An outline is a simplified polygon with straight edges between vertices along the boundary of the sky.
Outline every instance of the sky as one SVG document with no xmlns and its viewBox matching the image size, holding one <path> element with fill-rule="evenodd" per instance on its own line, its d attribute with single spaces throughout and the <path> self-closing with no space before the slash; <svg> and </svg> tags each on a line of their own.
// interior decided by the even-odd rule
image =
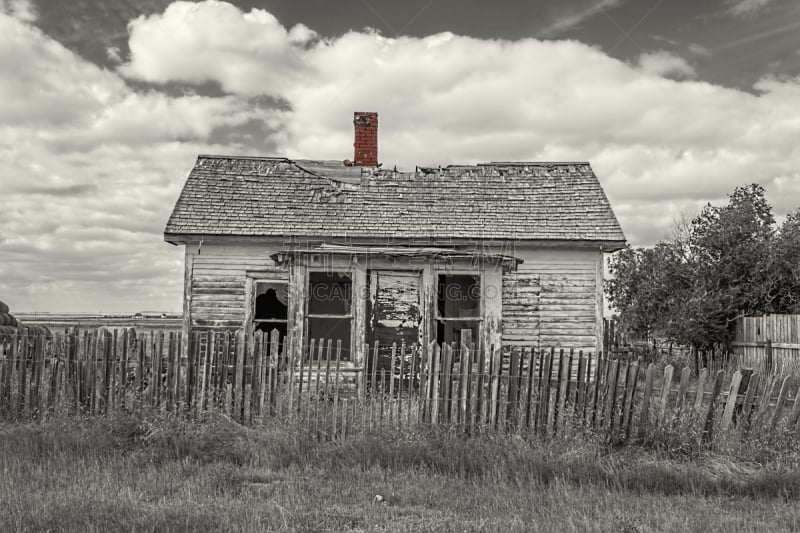
<svg viewBox="0 0 800 533">
<path fill-rule="evenodd" d="M 669 235 L 677 219 L 696 215 L 705 203 L 722 204 L 735 186 L 761 183 L 779 219 L 800 206 L 800 3 L 795 0 L 503 0 L 311 0 L 170 2 L 165 0 L 0 0 L 0 298 L 14 311 L 93 312 L 181 311 L 183 249 L 163 242 L 163 228 L 198 154 L 261 155 L 340 160 L 352 157 L 353 111 L 377 111 L 380 115 L 379 152 L 382 163 L 400 168 L 494 161 L 590 161 L 631 244 L 646 247 Z"/>
</svg>

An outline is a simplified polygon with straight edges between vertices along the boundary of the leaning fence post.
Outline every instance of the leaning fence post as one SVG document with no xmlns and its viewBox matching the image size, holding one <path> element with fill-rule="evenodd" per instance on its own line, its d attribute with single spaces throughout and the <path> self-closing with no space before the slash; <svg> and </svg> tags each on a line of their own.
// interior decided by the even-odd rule
<svg viewBox="0 0 800 533">
<path fill-rule="evenodd" d="M 724 371 L 721 370 L 717 372 L 712 391 L 703 431 L 703 439 L 705 443 L 711 440 L 713 432 L 714 414 L 717 400 L 721 391 L 724 375 Z"/>
<path fill-rule="evenodd" d="M 651 362 L 647 368 L 645 375 L 645 386 L 643 392 L 642 403 L 639 421 L 639 438 L 641 439 L 645 437 L 647 433 L 647 429 L 650 417 L 649 408 L 650 400 L 654 383 L 655 373 L 655 365 Z"/>
<path fill-rule="evenodd" d="M 786 376 L 783 382 L 779 393 L 774 412 L 769 423 L 769 430 L 773 431 L 775 428 L 783 410 L 785 401 L 788 394 L 788 391 L 792 378 L 791 376 Z"/>
<path fill-rule="evenodd" d="M 738 371 L 733 374 L 731 383 L 720 426 L 721 431 L 727 431 L 731 424 L 740 386 L 742 381 L 742 373 Z"/>
</svg>

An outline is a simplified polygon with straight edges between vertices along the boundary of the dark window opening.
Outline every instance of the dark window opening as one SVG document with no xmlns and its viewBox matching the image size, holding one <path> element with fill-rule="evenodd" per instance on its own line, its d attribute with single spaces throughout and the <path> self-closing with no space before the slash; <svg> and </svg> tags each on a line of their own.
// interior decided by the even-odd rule
<svg viewBox="0 0 800 533">
<path fill-rule="evenodd" d="M 318 358 L 320 341 L 324 344 L 323 358 L 327 358 L 327 344 L 331 341 L 331 358 L 336 358 L 337 341 L 341 342 L 340 361 L 351 361 L 352 289 L 352 281 L 349 275 L 340 273 L 320 272 L 309 272 L 307 323 L 307 344 L 310 350 L 310 340 L 314 340 L 315 348 L 311 358 Z"/>
<path fill-rule="evenodd" d="M 437 288 L 437 302 L 438 318 L 480 318 L 480 275 L 451 275 L 439 274 Z"/>
<path fill-rule="evenodd" d="M 262 331 L 268 337 L 274 329 L 278 331 L 280 336 L 280 350 L 287 334 L 288 300 L 288 284 L 284 282 L 255 282 L 255 300 L 253 317 L 254 331 Z"/>
<path fill-rule="evenodd" d="M 472 331 L 473 342 L 477 342 L 479 338 L 481 319 L 481 284 L 479 275 L 461 274 L 440 274 L 437 278 L 437 343 L 441 344 L 460 343 L 462 330 L 467 329 Z"/>
<path fill-rule="evenodd" d="M 309 277 L 309 294 L 308 315 L 326 315 L 349 316 L 351 312 L 352 294 L 352 282 L 348 275 L 343 274 L 320 272 L 310 272 Z"/>
<path fill-rule="evenodd" d="M 266 283 L 260 282 L 256 284 L 256 294 L 254 318 L 257 320 L 287 320 L 288 312 L 287 284 L 283 283 Z"/>
<path fill-rule="evenodd" d="M 311 358 L 315 360 L 319 354 L 319 345 L 322 342 L 324 348 L 322 357 L 324 361 L 327 357 L 327 349 L 329 340 L 331 344 L 331 360 L 335 360 L 337 352 L 337 342 L 341 340 L 341 347 L 340 360 L 345 361 L 350 361 L 350 340 L 351 324 L 349 318 L 329 318 L 309 317 L 308 324 L 308 340 L 313 339 L 315 344 L 314 351 Z"/>
</svg>

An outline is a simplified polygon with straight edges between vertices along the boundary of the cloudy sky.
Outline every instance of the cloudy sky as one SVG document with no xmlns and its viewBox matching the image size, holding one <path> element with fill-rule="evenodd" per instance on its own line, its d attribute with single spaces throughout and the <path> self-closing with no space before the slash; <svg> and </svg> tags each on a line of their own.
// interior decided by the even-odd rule
<svg viewBox="0 0 800 533">
<path fill-rule="evenodd" d="M 163 227 L 198 153 L 240 154 L 339 159 L 352 157 L 352 111 L 380 112 L 380 157 L 385 164 L 402 167 L 502 160 L 587 160 L 593 163 L 631 244 L 648 246 L 664 236 L 681 213 L 691 217 L 705 202 L 720 203 L 735 186 L 755 182 L 764 185 L 779 217 L 800 204 L 800 2 L 793 0 L 507 0 L 500 2 L 469 0 L 310 0 L 170 2 L 166 0 L 0 0 L 0 298 L 17 311 L 177 311 L 181 310 L 182 250 L 163 242 Z"/>
</svg>

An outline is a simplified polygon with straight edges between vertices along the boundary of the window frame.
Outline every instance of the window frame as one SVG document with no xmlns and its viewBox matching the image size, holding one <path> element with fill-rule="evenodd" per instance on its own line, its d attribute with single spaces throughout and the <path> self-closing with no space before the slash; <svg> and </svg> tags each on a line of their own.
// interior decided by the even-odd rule
<svg viewBox="0 0 800 533">
<path fill-rule="evenodd" d="M 479 342 L 480 338 L 483 334 L 485 318 L 484 286 L 485 280 L 484 272 L 482 270 L 468 269 L 442 269 L 433 271 L 434 283 L 434 299 L 433 312 L 434 338 L 438 329 L 438 324 L 465 322 L 476 325 L 476 336 L 473 342 Z M 477 277 L 480 285 L 480 298 L 478 308 L 478 316 L 474 317 L 441 317 L 439 313 L 438 299 L 439 295 L 439 275 L 467 275 Z"/>
<path fill-rule="evenodd" d="M 253 326 L 254 331 L 257 327 L 257 326 L 263 323 L 279 323 L 288 324 L 289 292 L 289 280 L 264 279 L 258 278 L 252 278 L 252 286 L 250 307 L 251 319 L 250 321 Z M 256 318 L 256 310 L 258 286 L 259 283 L 272 284 L 279 284 L 286 285 L 287 289 L 287 319 L 278 319 L 274 318 L 260 319 Z"/>
<path fill-rule="evenodd" d="M 433 315 L 435 321 L 468 322 L 483 322 L 484 318 L 483 313 L 484 301 L 483 295 L 484 287 L 484 277 L 482 271 L 472 270 L 439 270 L 434 272 L 434 279 L 436 302 L 438 302 L 439 294 L 439 276 L 466 275 L 477 277 L 480 287 L 479 311 L 477 317 L 443 317 L 439 315 L 439 308 L 438 304 L 434 304 Z"/>
<path fill-rule="evenodd" d="M 331 267 L 306 267 L 305 282 L 306 296 L 303 309 L 305 325 L 304 330 L 304 338 L 303 345 L 309 346 L 312 339 L 309 334 L 310 332 L 310 326 L 309 321 L 313 319 L 345 319 L 349 321 L 349 334 L 350 338 L 349 347 L 347 351 L 347 358 L 340 361 L 345 368 L 350 366 L 355 367 L 356 362 L 354 360 L 355 353 L 354 344 L 355 335 L 354 328 L 354 306 L 357 305 L 354 287 L 354 279 L 355 275 L 352 268 L 346 268 L 338 269 Z M 311 284 L 311 276 L 316 273 L 333 274 L 348 277 L 350 282 L 350 306 L 349 313 L 345 315 L 331 314 L 317 314 L 309 312 L 312 291 Z M 335 359 L 335 347 L 333 347 L 332 360 Z M 312 360 L 316 355 L 310 354 Z M 320 339 L 313 339 L 316 341 Z"/>
</svg>

